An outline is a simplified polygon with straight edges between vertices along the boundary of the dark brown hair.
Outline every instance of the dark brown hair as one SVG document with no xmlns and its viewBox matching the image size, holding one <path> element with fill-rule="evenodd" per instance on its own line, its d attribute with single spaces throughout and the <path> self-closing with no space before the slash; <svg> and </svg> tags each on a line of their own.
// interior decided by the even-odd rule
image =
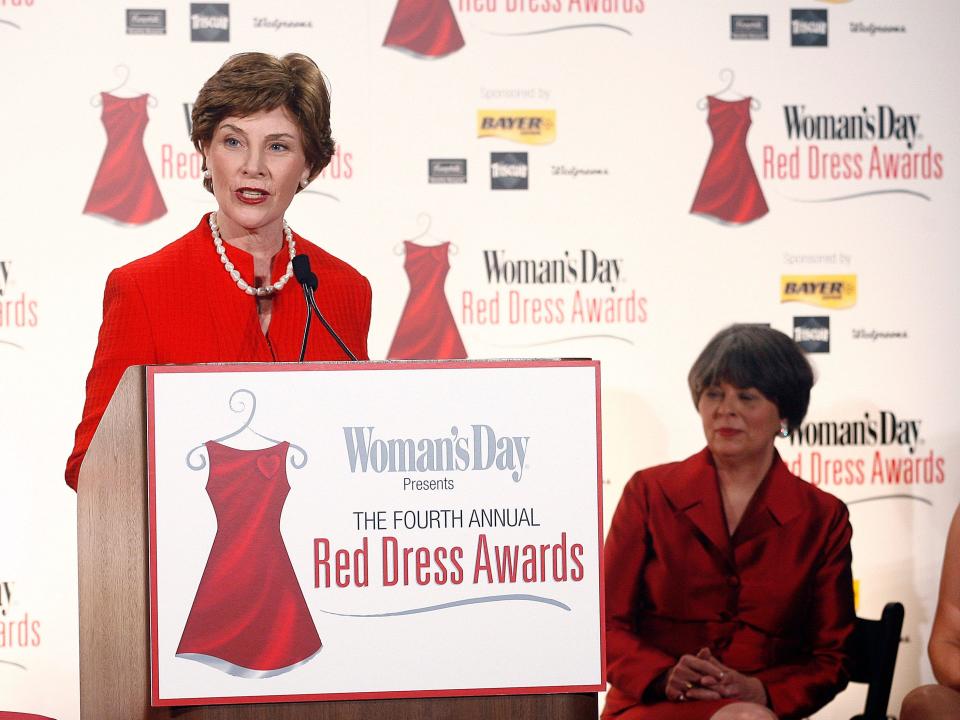
<svg viewBox="0 0 960 720">
<path fill-rule="evenodd" d="M 297 53 L 288 54 L 280 58 L 260 52 L 247 52 L 231 56 L 200 90 L 193 109 L 191 140 L 201 154 L 211 141 L 218 125 L 227 117 L 242 117 L 283 107 L 300 129 L 307 163 L 310 168 L 310 180 L 314 179 L 328 164 L 335 149 L 330 126 L 330 93 L 321 71 L 308 56 Z M 212 193 L 211 179 L 204 178 L 204 187 Z"/>
<path fill-rule="evenodd" d="M 778 407 L 780 417 L 786 418 L 790 432 L 800 425 L 808 409 L 810 392 L 814 381 L 813 371 L 804 353 L 795 342 L 782 332 L 761 325 L 735 324 L 720 331 L 708 343 L 692 366 L 688 376 L 688 382 L 694 405 L 698 406 L 701 394 L 707 388 L 722 382 L 741 388 L 755 388 Z"/>
</svg>

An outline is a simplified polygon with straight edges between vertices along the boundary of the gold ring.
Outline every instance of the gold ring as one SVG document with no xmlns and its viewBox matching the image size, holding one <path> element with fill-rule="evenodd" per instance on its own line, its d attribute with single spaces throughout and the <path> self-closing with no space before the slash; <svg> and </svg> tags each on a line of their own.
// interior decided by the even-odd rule
<svg viewBox="0 0 960 720">
<path fill-rule="evenodd" d="M 687 681 L 683 684 L 685 684 L 686 691 L 687 690 L 693 689 L 694 685 L 691 682 Z"/>
</svg>

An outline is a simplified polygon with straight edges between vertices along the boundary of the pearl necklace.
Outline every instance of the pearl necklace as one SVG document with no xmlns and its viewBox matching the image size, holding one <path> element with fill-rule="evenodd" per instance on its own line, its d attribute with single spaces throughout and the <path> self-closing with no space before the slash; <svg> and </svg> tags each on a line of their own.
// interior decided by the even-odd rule
<svg viewBox="0 0 960 720">
<path fill-rule="evenodd" d="M 216 211 L 209 215 L 209 223 L 215 248 L 226 271 L 236 283 L 239 289 L 252 296 L 265 297 L 281 290 L 293 275 L 292 260 L 296 253 L 295 242 L 292 237 L 292 232 L 287 222 L 283 219 L 283 232 L 288 245 L 290 260 L 287 265 L 286 272 L 276 283 L 257 288 L 252 286 L 241 277 L 240 273 L 228 259 L 224 245 L 219 232 Z"/>
</svg>

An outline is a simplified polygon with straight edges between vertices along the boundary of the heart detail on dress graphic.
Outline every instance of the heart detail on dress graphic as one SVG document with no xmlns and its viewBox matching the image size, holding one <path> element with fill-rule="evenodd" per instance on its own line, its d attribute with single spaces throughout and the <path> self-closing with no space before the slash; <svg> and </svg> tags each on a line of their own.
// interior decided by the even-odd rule
<svg viewBox="0 0 960 720">
<path fill-rule="evenodd" d="M 279 468 L 282 460 L 276 455 L 269 455 L 267 456 L 262 456 L 257 458 L 257 466 L 266 478 L 271 478 L 275 475 Z"/>
</svg>

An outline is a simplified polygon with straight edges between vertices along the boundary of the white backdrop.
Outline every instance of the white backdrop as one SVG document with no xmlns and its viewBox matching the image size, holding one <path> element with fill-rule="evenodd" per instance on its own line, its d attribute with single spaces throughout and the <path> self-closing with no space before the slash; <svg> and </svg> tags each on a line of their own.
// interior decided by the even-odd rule
<svg viewBox="0 0 960 720">
<path fill-rule="evenodd" d="M 184 107 L 229 54 L 243 50 L 306 51 L 331 78 L 338 156 L 324 177 L 294 201 L 287 218 L 296 230 L 362 270 L 375 288 L 370 357 L 386 358 L 409 291 L 400 242 L 451 243 L 445 293 L 468 357 L 593 357 L 602 361 L 606 518 L 634 469 L 689 456 L 703 443 L 685 385 L 686 371 L 708 337 L 731 321 L 764 322 L 792 334 L 796 317 L 829 318 L 829 352 L 812 354 L 819 377 L 804 435 L 779 442 L 783 456 L 851 505 L 860 614 L 876 617 L 889 599 L 905 602 L 907 614 L 890 710 L 912 686 L 932 679 L 926 652 L 947 523 L 959 498 L 960 423 L 954 349 L 960 340 L 955 285 L 960 101 L 952 75 L 960 56 L 954 35 L 960 9 L 947 0 L 764 3 L 645 0 L 454 0 L 450 3 L 396 0 L 229 2 L 229 41 L 191 40 L 191 15 L 222 15 L 216 4 L 155 3 L 163 11 L 163 34 L 128 33 L 125 2 L 0 1 L 0 136 L 6 141 L 0 183 L 0 463 L 0 708 L 74 720 L 78 711 L 75 497 L 62 481 L 100 320 L 103 283 L 109 269 L 159 248 L 189 230 L 213 204 L 192 165 Z M 150 222 L 124 223 L 83 212 L 107 144 L 97 100 L 127 77 L 115 96 L 151 95 L 143 147 L 169 212 Z M 754 98 L 745 154 L 735 147 L 707 175 L 730 189 L 737 223 L 690 212 L 712 147 L 704 97 L 726 88 L 720 99 Z M 525 145 L 503 137 L 476 137 L 479 110 L 555 110 L 554 141 Z M 856 303 L 843 309 L 781 301 L 781 276 L 856 275 Z M 440 58 L 382 45 L 397 9 L 415 20 L 390 35 L 442 47 L 422 15 L 457 24 L 464 46 Z M 492 260 L 579 260 L 585 251 L 607 275 L 542 274 L 530 284 L 493 272 Z M 491 153 L 527 154 L 528 189 L 491 189 Z M 428 183 L 430 158 L 466 160 L 466 183 Z M 862 704 L 863 688 L 851 688 L 817 717 L 847 718 Z M 759 186 L 769 213 L 745 213 L 745 192 Z M 732 39 L 732 15 L 766 15 L 737 25 L 760 38 Z M 905 443 L 884 443 L 883 421 L 894 415 Z M 480 316 L 475 300 L 500 296 L 500 316 Z M 826 153 L 836 155 L 835 177 L 821 177 Z M 907 479 L 903 460 L 927 459 Z M 876 439 L 855 424 L 878 422 Z"/>
</svg>

